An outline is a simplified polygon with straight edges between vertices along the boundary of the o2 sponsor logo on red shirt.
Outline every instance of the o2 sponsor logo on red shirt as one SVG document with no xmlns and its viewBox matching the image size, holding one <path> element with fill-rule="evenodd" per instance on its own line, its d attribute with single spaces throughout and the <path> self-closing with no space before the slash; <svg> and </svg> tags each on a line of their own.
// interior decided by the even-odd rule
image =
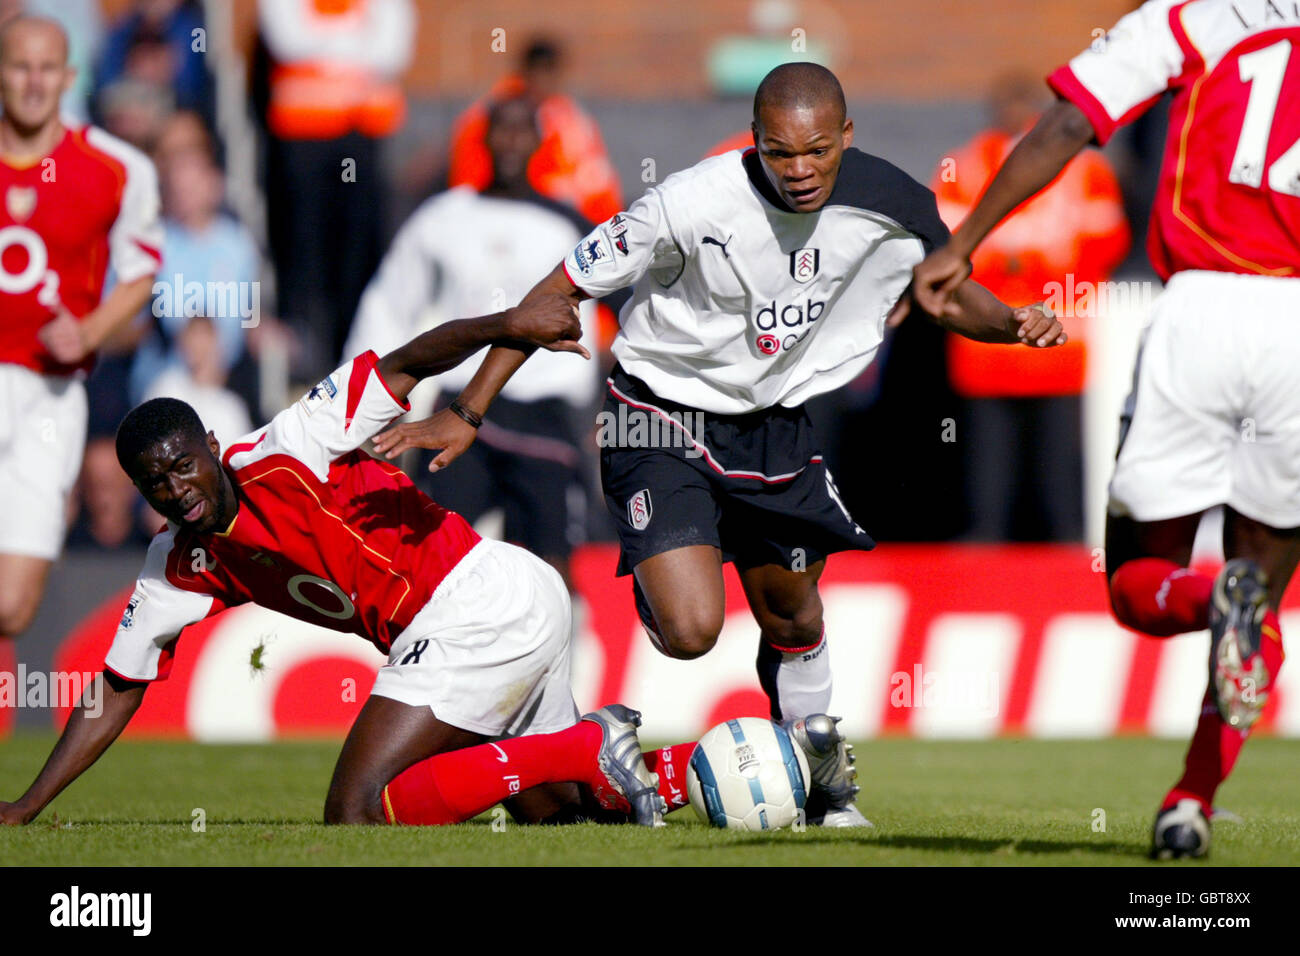
<svg viewBox="0 0 1300 956">
<path fill-rule="evenodd" d="M 12 295 L 23 295 L 41 285 L 37 300 L 47 308 L 56 309 L 59 303 L 59 275 L 48 267 L 49 259 L 46 245 L 39 235 L 25 226 L 12 225 L 0 229 L 0 293 Z M 5 254 L 14 246 L 26 251 L 26 265 L 19 271 L 11 273 L 4 263 Z"/>
</svg>

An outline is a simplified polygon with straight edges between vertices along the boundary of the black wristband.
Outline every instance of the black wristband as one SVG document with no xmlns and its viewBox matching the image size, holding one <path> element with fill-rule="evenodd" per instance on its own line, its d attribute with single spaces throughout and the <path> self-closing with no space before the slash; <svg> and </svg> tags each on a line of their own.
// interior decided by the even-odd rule
<svg viewBox="0 0 1300 956">
<path fill-rule="evenodd" d="M 476 429 L 480 427 L 483 421 L 482 416 L 465 407 L 457 400 L 453 400 L 449 407 L 452 412 Z"/>
</svg>

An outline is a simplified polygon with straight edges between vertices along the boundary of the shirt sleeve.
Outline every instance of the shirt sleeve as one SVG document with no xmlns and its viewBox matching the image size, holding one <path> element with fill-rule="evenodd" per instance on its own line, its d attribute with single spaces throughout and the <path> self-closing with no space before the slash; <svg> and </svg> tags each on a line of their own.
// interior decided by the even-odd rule
<svg viewBox="0 0 1300 956">
<path fill-rule="evenodd" d="M 378 358 L 373 351 L 366 351 L 342 366 L 310 389 L 303 398 L 275 416 L 262 432 L 247 445 L 238 445 L 231 449 L 230 465 L 239 469 L 251 461 L 246 456 L 262 457 L 273 454 L 287 454 L 308 466 L 322 482 L 327 481 L 330 465 L 339 458 L 361 447 L 365 442 L 410 409 L 409 402 L 394 397 L 377 369 Z"/>
<path fill-rule="evenodd" d="M 124 612 L 105 660 L 105 669 L 125 679 L 139 681 L 165 680 L 171 671 L 175 643 L 184 628 L 224 609 L 225 605 L 212 595 L 193 592 L 176 587 L 166 578 L 166 565 L 175 542 L 173 531 L 166 529 L 154 537 L 134 590 Z"/>
<path fill-rule="evenodd" d="M 1057 95 L 1079 107 L 1092 123 L 1098 143 L 1104 145 L 1118 128 L 1145 112 L 1184 70 L 1185 56 L 1170 22 L 1172 9 L 1181 5 L 1179 0 L 1150 0 L 1138 9 L 1124 16 L 1112 30 L 1048 77 L 1048 82 Z"/>
<path fill-rule="evenodd" d="M 663 270 L 674 275 L 680 273 L 684 260 L 680 245 L 674 236 L 658 189 L 654 189 L 634 202 L 626 211 L 615 215 L 584 237 L 562 263 L 567 276 L 575 286 L 595 299 L 617 290 L 632 285 L 648 272 Z"/>
<path fill-rule="evenodd" d="M 108 234 L 110 262 L 119 284 L 131 282 L 157 273 L 161 264 L 164 230 L 160 215 L 160 195 L 156 170 L 151 160 L 140 151 L 92 126 L 87 132 L 87 142 L 109 154 L 123 164 L 125 176 L 118 212 Z"/>
</svg>

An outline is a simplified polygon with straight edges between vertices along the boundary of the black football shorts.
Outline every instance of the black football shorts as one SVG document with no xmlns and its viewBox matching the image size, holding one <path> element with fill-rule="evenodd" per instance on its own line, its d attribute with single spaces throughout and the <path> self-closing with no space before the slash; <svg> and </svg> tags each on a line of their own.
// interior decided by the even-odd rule
<svg viewBox="0 0 1300 956">
<path fill-rule="evenodd" d="M 804 408 L 775 407 L 741 415 L 715 415 L 657 397 L 645 383 L 615 367 L 607 384 L 607 396 L 597 423 L 604 497 L 617 525 L 621 548 L 618 575 L 628 575 L 640 562 L 662 552 L 693 545 L 713 545 L 741 569 L 772 564 L 800 571 L 836 551 L 873 549 L 875 543 L 847 512 L 820 451 Z"/>
</svg>

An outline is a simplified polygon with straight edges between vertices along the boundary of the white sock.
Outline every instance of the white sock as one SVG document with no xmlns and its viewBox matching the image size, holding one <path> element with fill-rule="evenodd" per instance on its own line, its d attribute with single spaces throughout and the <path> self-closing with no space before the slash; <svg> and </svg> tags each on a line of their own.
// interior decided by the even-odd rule
<svg viewBox="0 0 1300 956">
<path fill-rule="evenodd" d="M 813 714 L 830 712 L 832 681 L 827 642 L 823 631 L 820 641 L 813 647 L 795 652 L 787 652 L 762 640 L 756 665 L 761 686 L 769 698 L 773 720 L 779 721 L 803 717 Z"/>
</svg>

